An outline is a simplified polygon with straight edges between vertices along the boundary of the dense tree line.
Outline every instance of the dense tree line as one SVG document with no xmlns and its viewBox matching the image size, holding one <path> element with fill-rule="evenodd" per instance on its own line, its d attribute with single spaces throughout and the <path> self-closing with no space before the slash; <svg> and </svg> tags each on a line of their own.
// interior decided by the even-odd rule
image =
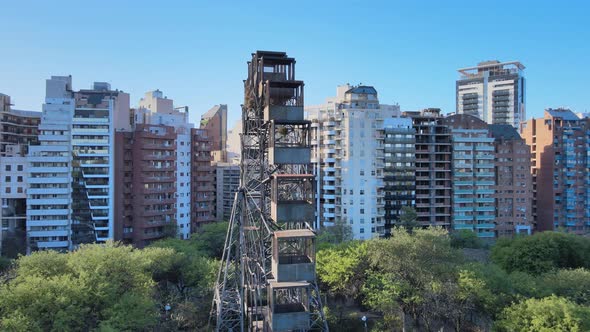
<svg viewBox="0 0 590 332">
<path fill-rule="evenodd" d="M 491 262 L 473 261 L 464 255 L 464 248 L 485 247 L 469 234 L 450 235 L 440 228 L 410 229 L 406 227 L 393 229 L 390 238 L 361 242 L 355 241 L 323 247 L 317 254 L 317 267 L 321 288 L 327 296 L 329 322 L 334 329 L 340 331 L 355 331 L 355 322 L 343 315 L 343 307 L 355 305 L 378 315 L 371 326 L 372 330 L 440 331 L 440 329 L 462 331 L 494 330 L 501 331 L 590 331 L 590 239 L 564 233 L 546 232 L 527 237 L 501 240 L 491 248 Z"/>
<path fill-rule="evenodd" d="M 548 232 L 512 239 L 503 239 L 492 245 L 481 243 L 473 233 L 463 232 L 450 234 L 439 228 L 419 229 L 406 219 L 400 228 L 394 228 L 389 238 L 361 242 L 351 240 L 351 233 L 345 224 L 338 224 L 328 231 L 321 231 L 318 237 L 317 270 L 329 323 L 334 331 L 362 331 L 364 327 L 359 315 L 369 316 L 368 327 L 371 331 L 437 331 L 441 329 L 461 331 L 590 331 L 590 239 L 564 233 Z M 6 260 L 0 260 L 0 331 L 185 331 L 206 330 L 218 264 L 222 254 L 227 223 L 217 223 L 205 226 L 188 241 L 173 239 L 162 240 L 143 250 L 115 243 L 83 246 L 76 251 L 65 254 L 49 251 L 22 257 L 11 263 Z"/>
<path fill-rule="evenodd" d="M 9 267 L 3 260 L 0 284 L 0 331 L 175 331 L 179 330 L 192 331 L 206 329 L 212 298 L 212 290 L 218 267 L 217 259 L 222 253 L 227 223 L 218 223 L 205 226 L 188 241 L 173 239 L 162 240 L 145 249 L 138 249 L 112 242 L 101 245 L 83 245 L 78 250 L 65 254 L 52 251 L 37 252 L 29 256 L 22 256 Z"/>
</svg>

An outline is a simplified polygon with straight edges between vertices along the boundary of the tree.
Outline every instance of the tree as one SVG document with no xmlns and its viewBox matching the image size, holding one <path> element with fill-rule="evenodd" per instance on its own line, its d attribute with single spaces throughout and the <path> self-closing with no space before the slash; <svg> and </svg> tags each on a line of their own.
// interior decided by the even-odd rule
<svg viewBox="0 0 590 332">
<path fill-rule="evenodd" d="M 0 274 L 2 274 L 5 270 L 9 269 L 12 264 L 12 260 L 6 257 L 0 256 Z"/>
<path fill-rule="evenodd" d="M 316 267 L 320 282 L 324 291 L 328 291 L 333 295 L 340 296 L 345 298 L 358 300 L 361 288 L 365 280 L 369 268 L 368 261 L 368 242 L 354 241 L 318 251 L 316 255 Z"/>
<path fill-rule="evenodd" d="M 353 234 L 351 226 L 345 223 L 344 221 L 339 220 L 332 226 L 328 226 L 321 228 L 317 237 L 318 250 L 337 244 L 348 242 L 353 240 Z"/>
<path fill-rule="evenodd" d="M 195 240 L 187 241 L 176 239 L 167 239 L 155 242 L 152 247 L 173 249 L 177 254 L 160 263 L 160 267 L 153 271 L 153 279 L 157 284 L 155 297 L 161 308 L 168 304 L 172 304 L 172 314 L 167 324 L 167 328 L 175 330 L 181 329 L 194 330 L 203 329 L 206 323 L 213 295 L 213 286 L 219 266 L 217 261 L 205 255 L 202 251 L 205 246 Z"/>
<path fill-rule="evenodd" d="M 50 251 L 37 253 L 19 258 L 16 263 L 15 278 L 0 286 L 0 330 L 15 330 L 15 327 L 24 326 L 26 330 L 80 331 L 97 329 L 106 330 L 152 330 L 156 325 L 159 311 L 153 295 L 155 283 L 152 277 L 152 272 L 165 267 L 175 254 L 172 249 L 150 248 L 140 250 L 110 242 L 103 245 L 83 245 L 76 251 L 65 254 Z"/>
<path fill-rule="evenodd" d="M 450 240 L 447 232 L 441 228 L 415 229 L 410 233 L 404 228 L 399 227 L 393 229 L 391 238 L 370 241 L 368 248 L 369 261 L 375 272 L 369 275 L 369 280 L 362 291 L 367 298 L 366 304 L 376 310 L 383 312 L 386 320 L 395 321 L 394 317 L 386 317 L 396 313 L 394 302 L 402 314 L 402 320 L 407 321 L 408 315 L 416 326 L 422 322 L 428 324 L 439 314 L 430 312 L 425 306 L 426 300 L 432 301 L 433 290 L 439 290 L 440 299 L 449 295 L 442 288 L 456 278 L 456 266 L 461 262 L 461 254 L 450 246 Z M 387 311 L 382 310 L 387 307 Z"/>
<path fill-rule="evenodd" d="M 553 294 L 567 299 L 573 302 L 581 305 L 590 306 L 590 271 L 585 269 L 565 269 L 545 274 L 541 279 L 539 288 L 546 297 Z"/>
<path fill-rule="evenodd" d="M 209 257 L 221 259 L 225 244 L 225 240 L 229 223 L 227 222 L 215 222 L 201 226 L 195 233 L 191 234 L 190 241 L 202 252 Z"/>
<path fill-rule="evenodd" d="M 417 219 L 417 213 L 414 208 L 407 206 L 403 206 L 401 210 L 401 213 L 399 219 L 400 225 L 408 230 L 412 230 L 414 228 L 418 226 Z"/>
<path fill-rule="evenodd" d="M 513 239 L 499 239 L 496 244 L 492 249 L 491 257 L 493 261 L 508 272 L 516 271 L 520 271 L 535 275 L 540 274 L 561 268 L 590 268 L 590 239 L 572 234 L 561 233 L 557 232 L 542 232 L 532 236 L 520 237 Z"/>
<path fill-rule="evenodd" d="M 578 305 L 564 298 L 552 296 L 541 299 L 528 299 L 505 308 L 495 326 L 498 331 L 537 331 L 541 332 L 558 331 L 590 331 L 590 308 Z"/>
<path fill-rule="evenodd" d="M 451 245 L 455 248 L 468 248 L 477 249 L 482 248 L 483 244 L 474 231 L 466 229 L 455 231 L 451 232 Z"/>
</svg>

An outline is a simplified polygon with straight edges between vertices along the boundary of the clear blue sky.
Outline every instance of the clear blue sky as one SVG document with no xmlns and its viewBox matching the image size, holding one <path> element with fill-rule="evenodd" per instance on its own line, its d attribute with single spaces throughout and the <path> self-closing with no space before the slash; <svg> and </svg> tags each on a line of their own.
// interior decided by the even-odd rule
<svg viewBox="0 0 590 332">
<path fill-rule="evenodd" d="M 131 93 L 132 104 L 136 104 L 145 91 L 159 88 L 178 105 L 189 105 L 195 121 L 214 104 L 225 103 L 229 105 L 231 120 L 237 120 L 243 96 L 242 80 L 246 77 L 246 62 L 256 49 L 286 51 L 297 60 L 297 76 L 306 82 L 306 105 L 317 104 L 334 94 L 336 86 L 343 83 L 375 85 L 382 103 L 399 103 L 403 111 L 438 106 L 448 113 L 455 108 L 454 93 L 457 68 L 474 65 L 479 61 L 492 59 L 521 61 L 526 67 L 527 87 L 527 117 L 540 116 L 545 107 L 569 106 L 576 111 L 590 111 L 590 24 L 588 20 L 590 5 L 583 1 L 368 1 L 206 1 L 57 1 L 4 1 L 0 7 L 0 92 L 11 95 L 16 108 L 40 110 L 44 97 L 44 80 L 52 75 L 72 75 L 75 89 L 88 88 L 93 81 L 108 81 L 114 87 Z"/>
</svg>

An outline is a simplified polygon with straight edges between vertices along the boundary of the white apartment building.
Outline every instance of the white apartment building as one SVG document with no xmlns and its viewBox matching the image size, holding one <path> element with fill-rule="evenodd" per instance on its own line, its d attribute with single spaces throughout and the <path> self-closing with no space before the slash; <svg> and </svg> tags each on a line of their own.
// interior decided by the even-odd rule
<svg viewBox="0 0 590 332">
<path fill-rule="evenodd" d="M 169 126 L 174 128 L 176 133 L 176 186 L 176 219 L 178 227 L 178 234 L 181 239 L 189 239 L 191 232 L 191 224 L 190 220 L 191 210 L 191 129 L 195 126 L 189 122 L 188 107 L 180 107 L 174 108 L 172 99 L 166 98 L 160 90 L 150 91 L 145 93 L 144 97 L 140 99 L 139 106 L 134 115 L 136 124 L 142 123 L 147 124 Z"/>
<path fill-rule="evenodd" d="M 494 61 L 480 62 L 477 66 L 459 69 L 460 78 L 456 83 L 456 107 L 457 114 L 467 114 L 476 116 L 489 124 L 508 124 L 518 128 L 521 122 L 526 120 L 525 105 L 525 80 L 523 73 L 525 66 L 518 62 L 507 62 L 501 63 L 495 59 Z"/>
<path fill-rule="evenodd" d="M 359 86 L 353 87 L 347 84 L 337 88 L 337 97 L 328 98 L 326 104 L 305 107 L 307 119 L 312 121 L 312 159 L 317 182 L 317 215 L 316 226 L 331 226 L 338 222 L 350 224 L 355 239 L 369 239 L 384 233 L 385 205 L 383 187 L 384 149 L 382 132 L 385 118 L 398 117 L 400 113 L 399 105 L 385 105 L 379 104 L 377 92 L 372 86 Z"/>
<path fill-rule="evenodd" d="M 120 91 L 113 91 L 107 83 L 95 82 L 91 90 L 72 91 L 72 77 L 54 76 L 46 82 L 46 99 L 39 129 L 39 145 L 30 147 L 28 157 L 27 224 L 28 251 L 48 249 L 70 250 L 84 243 L 103 242 L 114 238 L 114 147 L 114 128 L 129 129 L 129 95 Z"/>
</svg>

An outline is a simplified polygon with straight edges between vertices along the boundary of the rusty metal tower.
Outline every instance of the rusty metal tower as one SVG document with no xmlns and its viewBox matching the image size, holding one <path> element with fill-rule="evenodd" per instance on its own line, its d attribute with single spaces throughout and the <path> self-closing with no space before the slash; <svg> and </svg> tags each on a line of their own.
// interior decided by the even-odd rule
<svg viewBox="0 0 590 332">
<path fill-rule="evenodd" d="M 245 100 L 242 106 L 241 167 L 240 189 L 235 197 L 222 260 L 215 289 L 211 318 L 215 321 L 216 331 L 327 331 L 328 327 L 324 316 L 319 292 L 316 281 L 315 254 L 315 233 L 312 227 L 314 216 L 314 179 L 311 163 L 310 136 L 310 122 L 304 119 L 303 100 L 303 81 L 295 80 L 295 60 L 283 52 L 256 51 L 248 63 L 248 77 L 244 82 Z"/>
</svg>

